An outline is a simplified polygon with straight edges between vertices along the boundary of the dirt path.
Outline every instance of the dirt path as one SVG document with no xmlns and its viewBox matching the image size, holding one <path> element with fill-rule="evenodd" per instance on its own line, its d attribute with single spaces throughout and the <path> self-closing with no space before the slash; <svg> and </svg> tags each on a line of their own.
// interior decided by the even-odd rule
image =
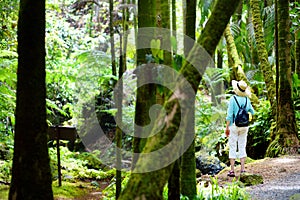
<svg viewBox="0 0 300 200">
<path fill-rule="evenodd" d="M 246 171 L 249 173 L 262 175 L 265 183 L 258 185 L 254 186 L 246 187 L 246 189 L 250 194 L 253 200 L 300 200 L 300 155 L 296 155 L 294 156 L 285 156 L 278 158 L 268 158 L 261 160 L 259 160 L 249 164 L 246 164 Z M 76 198 L 76 200 L 97 200 L 101 199 L 101 190 L 96 191 L 92 191 L 89 195 L 80 198 Z M 224 184 L 230 181 L 227 176 L 228 170 L 224 170 L 216 176 L 221 184 Z M 239 168 L 237 166 L 236 175 L 240 174 Z M 290 197 L 294 195 L 294 198 L 290 198 Z"/>
<path fill-rule="evenodd" d="M 246 171 L 250 173 L 263 175 L 264 183 L 259 185 L 248 187 L 246 189 L 251 195 L 253 200 L 283 200 L 288 199 L 293 195 L 295 195 L 293 199 L 300 200 L 300 196 L 294 194 L 300 193 L 300 155 L 296 155 L 294 156 L 286 156 L 278 158 L 268 158 L 252 163 L 246 165 Z M 222 182 L 228 181 L 227 175 L 227 171 L 223 171 L 222 173 L 218 175 L 218 179 Z M 239 171 L 236 172 L 239 174 Z"/>
<path fill-rule="evenodd" d="M 299 200 L 300 198 L 300 173 L 295 173 L 297 174 L 291 174 L 283 178 L 273 180 L 268 183 L 263 184 L 247 188 L 247 191 L 250 193 L 253 200 L 283 200 L 288 199 Z M 294 198 L 290 197 L 294 196 Z"/>
</svg>

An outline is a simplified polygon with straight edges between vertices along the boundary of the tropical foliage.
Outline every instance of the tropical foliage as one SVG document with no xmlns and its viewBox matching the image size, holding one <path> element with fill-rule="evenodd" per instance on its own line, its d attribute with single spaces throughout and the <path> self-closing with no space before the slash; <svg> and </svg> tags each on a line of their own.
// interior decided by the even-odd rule
<svg viewBox="0 0 300 200">
<path fill-rule="evenodd" d="M 112 12 L 113 22 L 113 31 L 109 27 L 109 3 L 105 1 L 94 1 L 66 0 L 59 3 L 55 0 L 51 0 L 46 2 L 46 50 L 47 122 L 49 126 L 60 125 L 71 125 L 87 131 L 93 128 L 89 126 L 89 118 L 82 118 L 83 111 L 89 117 L 94 106 L 97 113 L 97 117 L 109 138 L 114 142 L 116 124 L 114 118 L 117 112 L 114 96 L 114 89 L 118 76 L 112 74 L 111 60 L 110 31 L 114 33 L 117 64 L 125 41 L 121 41 L 124 30 L 135 27 L 137 12 L 135 6 L 121 1 L 114 1 L 115 8 Z M 261 22 L 263 32 L 261 38 L 265 43 L 265 47 L 259 46 L 261 43 L 256 35 L 255 23 L 251 18 L 253 14 L 253 6 L 248 1 L 244 1 L 230 21 L 230 29 L 243 71 L 259 101 L 249 132 L 247 149 L 251 158 L 258 159 L 263 158 L 272 139 L 272 134 L 276 134 L 277 126 L 275 117 L 270 104 L 270 89 L 266 83 L 265 76 L 266 72 L 260 68 L 266 63 L 272 75 L 267 78 L 275 85 L 276 81 L 276 46 L 274 38 L 274 32 L 276 25 L 275 1 L 258 1 L 258 18 Z M 224 121 L 226 114 L 228 95 L 231 91 L 230 82 L 234 77 L 230 52 L 227 52 L 225 39 L 221 38 L 216 50 L 222 52 L 221 68 L 208 69 L 202 78 L 201 83 L 197 90 L 195 109 L 195 143 L 196 149 L 218 157 L 225 162 L 227 149 L 226 144 L 227 140 L 224 135 Z M 0 182 L 8 184 L 11 178 L 12 157 L 13 153 L 18 63 L 17 42 L 17 26 L 19 1 L 13 0 L 2 0 L 0 4 L 1 29 L 0 38 Z M 79 180 L 92 180 L 111 179 L 111 185 L 103 192 L 109 198 L 114 196 L 115 172 L 102 164 L 98 156 L 100 152 L 88 152 L 79 137 L 75 143 L 75 149 L 71 151 L 65 147 L 61 147 L 62 172 L 66 177 L 63 181 L 72 182 Z M 121 144 L 129 152 L 134 146 L 134 121 L 136 117 L 137 91 L 125 93 L 136 86 L 135 66 L 136 52 L 134 45 L 130 44 L 134 38 L 129 38 L 126 61 L 129 70 L 124 74 L 130 78 L 124 81 L 123 112 L 123 129 L 132 135 L 123 134 Z M 297 55 L 295 41 L 300 38 L 299 32 L 300 20 L 300 3 L 294 0 L 290 5 L 289 14 L 292 23 L 289 31 L 291 35 L 291 86 L 296 121 L 298 128 L 300 124 L 300 79 L 296 72 L 295 60 Z M 236 199 L 247 198 L 243 191 L 238 190 L 238 185 L 233 184 L 225 188 L 218 187 L 217 180 L 212 179 L 210 187 L 204 188 L 199 184 L 197 194 L 199 199 Z M 211 0 L 207 1 L 197 0 L 196 37 L 200 36 L 211 14 L 216 1 Z M 161 47 L 153 44 L 145 59 L 149 62 L 160 64 L 170 61 L 164 58 L 163 51 L 157 50 Z M 53 181 L 57 180 L 57 164 L 55 142 L 49 142 L 50 163 Z M 174 69 L 180 71 L 186 57 L 182 52 L 173 56 L 171 64 Z M 182 28 L 182 2 L 177 2 L 175 8 L 178 12 L 176 24 L 178 29 Z M 181 46 L 172 35 L 171 45 L 174 50 Z M 124 174 L 122 185 L 124 189 L 131 174 Z M 158 94 L 164 97 L 165 88 L 158 85 Z M 266 54 L 266 58 L 263 64 L 261 51 L 262 47 Z M 222 83 L 222 92 L 218 93 L 216 89 Z M 168 193 L 167 187 L 163 190 L 165 199 Z M 122 18 L 126 9 L 127 22 Z M 92 106 L 85 102 L 93 102 Z M 142 96 L 146 101 L 148 96 Z M 181 199 L 187 199 L 182 195 Z M 298 130 L 298 140 L 300 135 Z"/>
</svg>

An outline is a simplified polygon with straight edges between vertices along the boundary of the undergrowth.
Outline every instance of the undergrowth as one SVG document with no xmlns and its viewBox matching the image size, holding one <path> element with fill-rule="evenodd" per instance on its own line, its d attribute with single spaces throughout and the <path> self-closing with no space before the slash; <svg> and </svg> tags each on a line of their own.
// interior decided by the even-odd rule
<svg viewBox="0 0 300 200">
<path fill-rule="evenodd" d="M 206 182 L 202 182 L 198 184 L 197 185 L 197 196 L 193 199 L 198 200 L 251 200 L 250 196 L 240 184 L 238 181 L 234 181 L 230 183 L 228 183 L 225 187 L 219 186 L 217 178 L 211 177 L 211 181 L 207 184 Z M 190 200 L 189 198 L 185 196 L 181 196 L 181 200 Z"/>
</svg>

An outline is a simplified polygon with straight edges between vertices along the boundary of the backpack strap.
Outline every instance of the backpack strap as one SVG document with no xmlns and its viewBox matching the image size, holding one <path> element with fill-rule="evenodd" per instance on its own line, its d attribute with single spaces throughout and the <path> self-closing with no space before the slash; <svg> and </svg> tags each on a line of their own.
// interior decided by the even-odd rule
<svg viewBox="0 0 300 200">
<path fill-rule="evenodd" d="M 234 98 L 239 108 L 241 108 L 235 96 L 234 97 Z M 245 96 L 246 100 L 245 104 L 243 108 L 245 109 L 247 105 L 247 96 L 246 98 Z"/>
<path fill-rule="evenodd" d="M 240 108 L 240 106 L 235 96 L 233 96 L 239 108 Z M 247 103 L 247 102 L 246 101 L 246 103 Z"/>
<path fill-rule="evenodd" d="M 244 110 L 246 108 L 247 104 L 247 97 L 244 98 L 246 98 L 246 102 L 244 106 Z"/>
<path fill-rule="evenodd" d="M 240 106 L 235 96 L 233 96 L 239 108 L 240 108 Z M 233 112 L 233 124 L 235 121 L 235 114 Z"/>
</svg>

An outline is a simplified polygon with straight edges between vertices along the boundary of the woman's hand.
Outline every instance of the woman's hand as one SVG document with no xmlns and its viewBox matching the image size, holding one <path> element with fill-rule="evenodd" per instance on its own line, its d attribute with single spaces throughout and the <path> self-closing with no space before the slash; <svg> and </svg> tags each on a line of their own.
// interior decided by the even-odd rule
<svg viewBox="0 0 300 200">
<path fill-rule="evenodd" d="M 225 130 L 225 134 L 227 138 L 230 134 L 230 131 L 228 125 Z"/>
</svg>

